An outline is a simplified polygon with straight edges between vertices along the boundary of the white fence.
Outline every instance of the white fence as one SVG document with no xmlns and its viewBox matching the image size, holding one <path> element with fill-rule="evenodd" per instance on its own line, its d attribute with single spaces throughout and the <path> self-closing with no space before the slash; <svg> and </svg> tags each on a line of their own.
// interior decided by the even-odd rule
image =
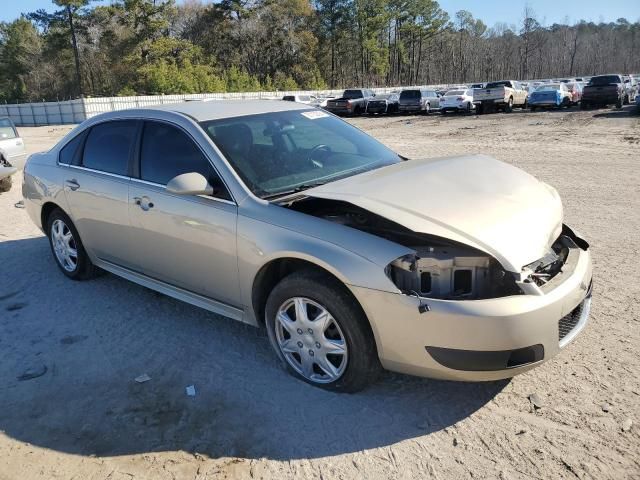
<svg viewBox="0 0 640 480">
<path fill-rule="evenodd" d="M 113 97 L 100 97 L 54 102 L 44 102 L 0 105 L 0 117 L 10 117 L 17 126 L 31 126 L 69 124 L 76 124 L 101 113 L 125 109 L 183 102 L 187 101 L 209 99 L 223 100 L 228 99 L 280 99 L 285 95 L 330 95 L 337 96 L 342 94 L 343 90 L 324 90 L 322 91 L 289 91 L 267 92 L 218 93 L 196 94 Z M 371 88 L 375 93 L 387 93 L 413 87 L 389 87 L 387 88 Z M 444 84 L 428 88 L 448 88 Z"/>
</svg>

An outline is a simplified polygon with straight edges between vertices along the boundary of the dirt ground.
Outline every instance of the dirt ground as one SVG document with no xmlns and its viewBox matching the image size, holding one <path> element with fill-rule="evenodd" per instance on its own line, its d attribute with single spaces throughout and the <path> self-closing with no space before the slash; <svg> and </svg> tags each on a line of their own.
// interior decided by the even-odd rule
<svg viewBox="0 0 640 480">
<path fill-rule="evenodd" d="M 569 478 L 640 478 L 640 262 L 640 118 L 625 110 L 565 111 L 465 116 L 362 118 L 351 121 L 401 153 L 412 158 L 479 152 L 512 163 L 556 187 L 564 200 L 566 220 L 591 242 L 595 266 L 593 307 L 590 323 L 578 339 L 552 361 L 510 381 L 480 384 L 444 382 L 386 373 L 375 386 L 355 395 L 330 394 L 295 380 L 283 373 L 262 332 L 174 300 L 108 274 L 90 282 L 70 282 L 57 270 L 45 237 L 14 204 L 21 199 L 20 178 L 10 193 L 0 195 L 0 479 L 254 479 Z M 48 148 L 70 128 L 66 127 L 20 128 L 30 152 Z M 133 379 L 145 372 L 152 380 L 138 385 Z M 528 396 L 536 393 L 541 408 L 534 408 Z M 187 385 L 195 385 L 196 397 L 185 395 Z M 41 374 L 45 375 L 22 381 L 20 376 Z"/>
</svg>

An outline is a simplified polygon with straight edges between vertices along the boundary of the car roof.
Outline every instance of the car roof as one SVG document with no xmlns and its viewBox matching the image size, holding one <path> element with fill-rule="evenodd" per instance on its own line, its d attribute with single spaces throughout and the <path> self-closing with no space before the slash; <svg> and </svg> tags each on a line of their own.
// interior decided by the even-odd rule
<svg viewBox="0 0 640 480">
<path fill-rule="evenodd" d="M 314 108 L 306 105 L 288 101 L 276 100 L 212 100 L 210 101 L 194 101 L 171 104 L 167 104 L 147 107 L 150 109 L 167 111 L 180 113 L 188 116 L 199 122 L 204 121 L 222 119 L 257 114 L 286 111 L 303 110 Z"/>
</svg>

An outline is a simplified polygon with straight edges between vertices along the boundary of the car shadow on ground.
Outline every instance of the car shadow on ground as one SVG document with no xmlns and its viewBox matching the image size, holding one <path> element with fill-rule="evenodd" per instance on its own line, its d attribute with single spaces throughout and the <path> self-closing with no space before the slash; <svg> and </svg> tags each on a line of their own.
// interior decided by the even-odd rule
<svg viewBox="0 0 640 480">
<path fill-rule="evenodd" d="M 385 446 L 440 430 L 473 414 L 498 394 L 509 381 L 474 384 L 428 380 L 387 373 L 371 388 L 354 395 L 334 394 L 309 386 L 286 375 L 277 362 L 262 331 L 200 310 L 107 274 L 88 282 L 73 282 L 62 275 L 54 263 L 45 237 L 0 242 L 0 407 L 0 431 L 21 442 L 73 454 L 104 456 L 180 450 L 216 457 L 229 456 L 286 460 L 334 455 Z M 152 379 L 140 384 L 133 379 L 144 373 Z M 188 396 L 184 388 L 194 384 L 196 396 Z"/>
<path fill-rule="evenodd" d="M 627 105 L 620 109 L 611 109 L 599 112 L 593 115 L 594 118 L 622 118 L 637 117 L 640 115 L 639 111 L 635 105 Z"/>
</svg>

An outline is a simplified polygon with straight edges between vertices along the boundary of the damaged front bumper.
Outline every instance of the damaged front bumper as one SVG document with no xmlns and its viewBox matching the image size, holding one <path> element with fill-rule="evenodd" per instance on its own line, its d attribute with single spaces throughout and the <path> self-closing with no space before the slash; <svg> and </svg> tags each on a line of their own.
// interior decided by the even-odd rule
<svg viewBox="0 0 640 480">
<path fill-rule="evenodd" d="M 376 340 L 381 363 L 386 369 L 414 375 L 450 380 L 479 381 L 494 380 L 511 377 L 528 370 L 552 358 L 580 332 L 586 324 L 590 306 L 592 267 L 589 250 L 578 249 L 571 255 L 571 264 L 554 283 L 553 288 L 547 290 L 541 295 L 518 295 L 480 300 L 441 300 L 380 291 L 354 286 L 350 287 L 369 318 Z"/>
</svg>

